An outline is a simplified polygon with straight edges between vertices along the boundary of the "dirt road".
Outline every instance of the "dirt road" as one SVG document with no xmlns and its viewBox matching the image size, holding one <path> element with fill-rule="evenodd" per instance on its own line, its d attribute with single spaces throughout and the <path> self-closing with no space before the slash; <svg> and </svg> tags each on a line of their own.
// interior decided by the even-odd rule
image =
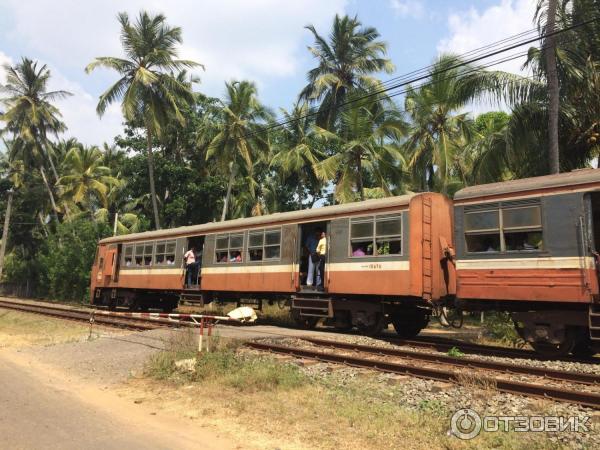
<svg viewBox="0 0 600 450">
<path fill-rule="evenodd" d="M 110 391 L 82 382 L 59 370 L 42 364 L 13 350 L 2 350 L 0 354 L 0 449 L 125 449 L 233 449 L 242 447 L 210 431 L 196 428 L 193 424 L 162 415 L 149 409 L 144 405 L 127 402 Z"/>
</svg>

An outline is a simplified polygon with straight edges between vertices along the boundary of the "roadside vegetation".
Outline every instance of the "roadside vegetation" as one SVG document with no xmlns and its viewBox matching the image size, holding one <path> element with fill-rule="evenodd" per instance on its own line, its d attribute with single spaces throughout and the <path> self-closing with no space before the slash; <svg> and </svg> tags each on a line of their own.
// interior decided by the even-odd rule
<svg viewBox="0 0 600 450">
<path fill-rule="evenodd" d="M 192 334 L 183 332 L 169 342 L 168 350 L 152 357 L 146 368 L 146 380 L 132 380 L 133 386 L 152 392 L 161 391 L 161 406 L 169 411 L 197 421 L 203 425 L 214 425 L 221 431 L 246 436 L 248 442 L 258 443 L 279 448 L 349 448 L 353 449 L 398 448 L 430 449 L 445 448 L 457 449 L 475 446 L 479 448 L 553 448 L 552 444 L 535 433 L 492 433 L 478 437 L 475 441 L 465 442 L 448 435 L 451 412 L 437 401 L 422 401 L 417 408 L 409 408 L 400 403 L 397 390 L 401 388 L 402 379 L 383 382 L 372 373 L 360 373 L 355 376 L 336 374 L 335 370 L 324 377 L 310 371 L 310 362 L 304 368 L 288 360 L 246 350 L 238 342 L 218 339 L 211 352 L 197 357 L 196 350 L 197 341 Z M 193 365 L 183 365 L 178 368 L 176 362 L 195 358 Z"/>
<path fill-rule="evenodd" d="M 78 323 L 15 311 L 0 309 L 0 349 L 5 348 L 14 348 L 38 345 L 47 346 L 61 343 L 81 341 L 89 338 L 89 325 Z M 90 338 L 94 339 L 97 338 L 98 334 L 95 330 Z"/>
<path fill-rule="evenodd" d="M 539 0 L 539 10 L 532 20 L 542 32 L 549 22 L 558 30 L 581 24 L 529 50 L 526 64 L 533 76 L 524 77 L 466 63 L 459 55 L 443 54 L 433 60 L 426 80 L 410 87 L 402 98 L 387 92 L 364 97 L 380 89 L 395 67 L 387 55 L 389 44 L 377 30 L 357 17 L 335 16 L 330 30 L 305 27 L 313 42 L 309 50 L 314 64 L 294 104 L 277 111 L 264 104 L 252 80 L 228 80 L 223 98 L 211 98 L 202 93 L 202 85 L 192 71 L 212 70 L 199 62 L 180 59 L 179 52 L 186 33 L 159 13 L 118 14 L 122 51 L 118 55 L 80 62 L 91 77 L 102 66 L 115 76 L 99 99 L 97 109 L 100 119 L 110 104 L 122 107 L 125 131 L 110 142 L 85 145 L 70 133 L 55 102 L 72 94 L 50 89 L 53 74 L 43 62 L 26 57 L 5 68 L 7 79 L 0 88 L 0 135 L 4 149 L 0 157 L 0 212 L 12 201 L 12 215 L 4 215 L 9 224 L 4 266 L 0 270 L 5 293 L 76 300 L 85 298 L 95 241 L 106 236 L 313 207 L 314 203 L 334 204 L 428 190 L 450 194 L 467 185 L 545 174 L 555 170 L 555 154 L 550 152 L 548 128 L 558 115 L 560 170 L 589 167 L 600 151 L 599 98 L 600 22 L 587 20 L 598 13 L 598 0 Z M 560 111 L 548 107 L 548 91 L 555 100 L 557 81 Z M 475 103 L 489 105 L 490 111 L 479 115 L 469 112 Z M 556 55 L 556 71 L 552 70 L 551 57 Z M 273 128 L 279 119 L 286 124 Z"/>
</svg>

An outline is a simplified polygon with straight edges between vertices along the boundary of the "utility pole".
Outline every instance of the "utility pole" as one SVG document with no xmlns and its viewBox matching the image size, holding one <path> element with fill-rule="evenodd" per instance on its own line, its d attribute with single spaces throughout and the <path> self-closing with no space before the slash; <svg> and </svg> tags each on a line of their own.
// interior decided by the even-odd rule
<svg viewBox="0 0 600 450">
<path fill-rule="evenodd" d="M 3 229 L 2 240 L 0 248 L 0 281 L 1 283 L 5 254 L 8 238 L 10 220 L 12 204 L 14 191 L 11 188 L 8 192 L 8 196 L 7 207 L 5 213 L 4 224 Z"/>
<path fill-rule="evenodd" d="M 550 174 L 556 174 L 560 172 L 559 163 L 559 144 L 558 140 L 559 108 L 559 87 L 557 70 L 556 51 L 556 40 L 555 29 L 557 10 L 557 4 L 558 0 L 548 0 L 548 9 L 547 13 L 545 46 L 548 98 L 548 142 L 549 170 Z"/>
</svg>

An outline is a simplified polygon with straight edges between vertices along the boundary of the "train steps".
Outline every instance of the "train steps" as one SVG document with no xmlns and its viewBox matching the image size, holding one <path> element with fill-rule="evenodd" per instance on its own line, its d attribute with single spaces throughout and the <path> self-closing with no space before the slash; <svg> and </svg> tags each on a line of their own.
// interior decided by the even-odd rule
<svg viewBox="0 0 600 450">
<path fill-rule="evenodd" d="M 297 296 L 292 298 L 292 310 L 298 311 L 301 317 L 334 318 L 332 298 L 328 297 L 301 295 L 303 296 Z"/>
<path fill-rule="evenodd" d="M 591 303 L 589 313 L 589 323 L 590 337 L 593 341 L 600 342 L 600 305 L 592 304 Z"/>
</svg>

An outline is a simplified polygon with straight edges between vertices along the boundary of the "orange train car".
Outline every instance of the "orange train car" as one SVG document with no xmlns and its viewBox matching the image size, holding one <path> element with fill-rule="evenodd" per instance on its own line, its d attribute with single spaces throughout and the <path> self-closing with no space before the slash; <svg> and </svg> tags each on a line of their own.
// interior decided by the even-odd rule
<svg viewBox="0 0 600 450">
<path fill-rule="evenodd" d="M 566 173 L 469 187 L 459 191 L 454 195 L 457 293 L 457 306 L 467 310 L 480 310 L 491 309 L 511 312 L 519 333 L 539 351 L 546 354 L 579 353 L 592 353 L 600 340 L 600 324 L 597 311 L 599 296 L 598 276 L 600 244 L 600 169 L 585 169 Z"/>
<path fill-rule="evenodd" d="M 541 352 L 552 356 L 570 352 L 588 354 L 598 350 L 600 339 L 599 275 L 600 258 L 600 169 L 587 169 L 560 174 L 470 187 L 456 192 L 453 201 L 438 193 L 423 193 L 222 222 L 107 238 L 100 242 L 92 273 L 92 303 L 110 307 L 125 306 L 133 309 L 157 307 L 172 311 L 181 299 L 236 301 L 285 301 L 291 308 L 293 318 L 301 325 L 311 327 L 322 317 L 341 330 L 355 326 L 364 334 L 375 334 L 391 322 L 400 336 L 415 336 L 428 322 L 433 310 L 448 307 L 461 311 L 496 310 L 511 312 L 519 334 Z M 307 259 L 306 240 L 318 227 L 328 232 L 323 293 L 306 288 Z M 191 286 L 185 284 L 184 252 L 194 246 L 202 264 Z"/>
<path fill-rule="evenodd" d="M 455 297 L 454 268 L 449 256 L 453 245 L 452 201 L 438 193 L 422 193 L 235 220 L 113 237 L 100 241 L 92 272 L 92 304 L 133 309 L 161 308 L 166 311 L 174 309 L 180 299 L 194 299 L 206 304 L 214 300 L 231 301 L 285 301 L 291 308 L 294 319 L 301 325 L 311 327 L 322 317 L 340 329 L 356 327 L 365 334 L 374 334 L 392 322 L 400 335 L 413 336 L 426 326 L 434 303 Z M 318 228 L 327 233 L 327 248 L 322 292 L 306 287 L 306 275 L 309 255 L 306 249 L 307 239 Z M 192 283 L 187 284 L 183 255 L 192 246 L 196 249 L 199 266 Z"/>
</svg>

